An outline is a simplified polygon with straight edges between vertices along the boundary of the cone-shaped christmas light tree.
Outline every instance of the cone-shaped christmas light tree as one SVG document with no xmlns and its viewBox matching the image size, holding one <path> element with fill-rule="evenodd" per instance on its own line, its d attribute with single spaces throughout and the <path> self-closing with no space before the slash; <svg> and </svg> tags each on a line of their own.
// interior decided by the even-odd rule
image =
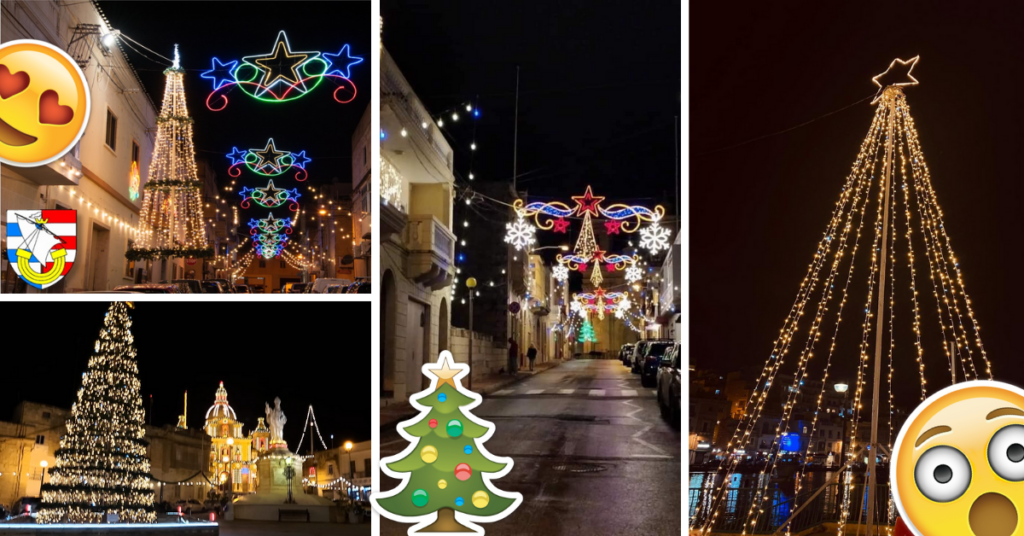
<svg viewBox="0 0 1024 536">
<path fill-rule="evenodd" d="M 140 234 L 134 248 L 125 253 L 130 260 L 170 257 L 211 257 L 213 252 L 206 239 L 201 199 L 202 183 L 198 180 L 193 141 L 192 120 L 188 113 L 183 84 L 185 71 L 180 67 L 176 48 L 174 66 L 165 71 L 166 83 L 162 111 L 157 119 L 158 127 L 157 138 L 140 216 Z"/>
<path fill-rule="evenodd" d="M 38 518 L 39 523 L 99 523 L 107 521 L 107 513 L 116 515 L 119 522 L 136 523 L 155 523 L 154 497 L 144 434 L 144 417 L 136 357 L 128 308 L 125 302 L 115 302 L 109 307 L 80 389 L 56 457 L 50 481 L 42 487 L 42 504 Z"/>
<path fill-rule="evenodd" d="M 896 514 L 890 491 L 879 486 L 876 452 L 891 452 L 898 427 L 894 424 L 899 396 L 905 408 L 924 400 L 936 387 L 926 379 L 925 363 L 931 363 L 933 375 L 951 382 L 994 379 L 991 364 L 984 348 L 972 303 L 967 293 L 959 259 L 954 251 L 904 89 L 919 84 L 910 73 L 919 58 L 893 61 L 888 70 L 872 79 L 879 89 L 874 116 L 787 316 L 714 473 L 708 476 L 691 503 L 690 528 L 704 535 L 717 531 L 799 533 L 822 512 L 798 518 L 805 509 L 822 507 L 812 500 L 830 486 L 840 484 L 836 536 L 854 533 L 887 534 Z M 825 425 L 840 426 L 850 434 L 843 438 L 844 463 L 818 490 L 802 490 L 809 464 L 824 464 L 826 454 L 819 441 Z M 856 380 L 839 413 L 825 406 L 837 361 L 856 359 Z M 779 489 L 780 462 L 803 461 L 799 474 L 793 478 L 793 500 L 784 499 Z M 736 496 L 735 484 L 746 469 L 740 465 L 753 465 L 759 478 L 751 495 Z M 866 459 L 863 488 L 856 489 L 854 474 L 863 471 L 854 464 Z M 901 331 L 894 321 L 897 308 L 910 318 Z M 774 423 L 774 437 L 768 442 L 762 432 Z M 863 438 L 861 423 L 868 424 L 869 438 Z M 853 322 L 841 323 L 845 315 L 856 315 Z"/>
</svg>

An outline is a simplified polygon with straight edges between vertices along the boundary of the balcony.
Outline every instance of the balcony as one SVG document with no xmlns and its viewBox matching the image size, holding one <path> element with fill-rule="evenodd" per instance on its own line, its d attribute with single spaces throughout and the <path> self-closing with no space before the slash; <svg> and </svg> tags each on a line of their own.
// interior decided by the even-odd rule
<svg viewBox="0 0 1024 536">
<path fill-rule="evenodd" d="M 454 276 L 454 267 L 453 263 L 455 236 L 445 225 L 432 215 L 427 214 L 409 215 L 405 229 L 403 242 L 408 254 L 406 269 L 406 275 L 417 283 L 435 291 L 440 290 L 450 285 Z"/>
</svg>

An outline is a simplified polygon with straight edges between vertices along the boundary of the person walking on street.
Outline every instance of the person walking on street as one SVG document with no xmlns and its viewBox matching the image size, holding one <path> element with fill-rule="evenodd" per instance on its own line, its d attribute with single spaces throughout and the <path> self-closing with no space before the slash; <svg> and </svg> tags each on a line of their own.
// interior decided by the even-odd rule
<svg viewBox="0 0 1024 536">
<path fill-rule="evenodd" d="M 515 374 L 517 367 L 517 360 L 519 351 L 519 347 L 514 338 L 510 337 L 509 339 L 508 360 L 508 370 L 510 374 Z"/>
<path fill-rule="evenodd" d="M 529 362 L 529 370 L 534 372 L 535 368 L 535 360 L 537 356 L 537 350 L 532 342 L 529 346 L 527 353 L 527 357 Z"/>
</svg>

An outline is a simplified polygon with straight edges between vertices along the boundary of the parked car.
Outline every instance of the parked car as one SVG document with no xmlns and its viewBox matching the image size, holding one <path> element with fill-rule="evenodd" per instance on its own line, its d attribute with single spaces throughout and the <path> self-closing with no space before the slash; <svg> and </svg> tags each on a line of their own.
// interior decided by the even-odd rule
<svg viewBox="0 0 1024 536">
<path fill-rule="evenodd" d="M 171 284 L 150 283 L 148 284 L 140 284 L 119 286 L 114 288 L 115 291 L 127 291 L 150 294 L 178 294 L 182 293 L 177 285 Z"/>
<path fill-rule="evenodd" d="M 183 293 L 198 294 L 202 293 L 202 289 L 199 281 L 191 279 L 177 279 L 170 282 L 178 286 Z"/>
<path fill-rule="evenodd" d="M 633 343 L 625 343 L 620 349 L 619 358 L 624 366 L 630 366 L 630 358 L 631 358 L 634 345 Z"/>
<path fill-rule="evenodd" d="M 304 289 L 306 293 L 320 294 L 325 293 L 328 288 L 333 285 L 347 286 L 352 284 L 352 281 L 348 279 L 332 278 L 320 278 Z"/>
<path fill-rule="evenodd" d="M 287 293 L 304 293 L 309 283 L 288 283 L 282 291 L 282 292 Z"/>
<path fill-rule="evenodd" d="M 652 387 L 656 385 L 656 378 L 658 370 L 661 365 L 662 357 L 674 344 L 670 341 L 652 341 L 646 348 L 641 369 L 641 385 L 644 387 Z"/>
<path fill-rule="evenodd" d="M 216 280 L 203 280 L 200 282 L 202 289 L 202 293 L 214 293 L 218 294 L 223 293 L 227 293 L 227 291 L 221 282 Z"/>
<path fill-rule="evenodd" d="M 234 293 L 235 291 L 233 284 L 229 280 L 225 279 L 210 279 L 210 281 L 215 281 L 220 283 L 225 290 L 225 292 Z"/>
<path fill-rule="evenodd" d="M 325 293 L 330 294 L 338 294 L 343 292 L 343 287 L 340 285 L 330 285 L 325 291 Z"/>
<path fill-rule="evenodd" d="M 8 519 L 9 515 L 6 509 L 1 505 L 0 506 L 0 521 L 2 521 Z"/>
<path fill-rule="evenodd" d="M 633 347 L 632 353 L 629 357 L 629 364 L 632 373 L 639 373 L 642 367 L 641 367 L 644 349 L 651 342 L 647 340 L 638 341 Z"/>
<path fill-rule="evenodd" d="M 371 294 L 371 285 L 369 281 L 359 281 L 350 285 L 345 289 L 345 293 L 350 294 Z"/>
<path fill-rule="evenodd" d="M 681 343 L 675 343 L 664 355 L 657 373 L 657 397 L 662 416 L 668 419 L 670 423 L 677 427 L 681 427 Z"/>
<path fill-rule="evenodd" d="M 137 291 L 117 290 L 104 290 L 100 291 L 82 291 L 74 292 L 77 294 L 135 294 L 142 293 Z"/>
<path fill-rule="evenodd" d="M 38 497 L 22 497 L 15 502 L 12 506 L 10 515 L 13 517 L 23 515 L 28 515 L 35 518 L 42 500 Z"/>
<path fill-rule="evenodd" d="M 252 294 L 253 292 L 249 286 L 247 285 L 235 285 L 234 289 L 236 293 Z"/>
</svg>

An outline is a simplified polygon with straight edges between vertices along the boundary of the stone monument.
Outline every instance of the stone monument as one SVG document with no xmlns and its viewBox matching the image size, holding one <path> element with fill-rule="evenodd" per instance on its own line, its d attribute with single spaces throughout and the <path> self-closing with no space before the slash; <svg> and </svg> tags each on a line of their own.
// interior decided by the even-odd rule
<svg viewBox="0 0 1024 536">
<path fill-rule="evenodd" d="M 302 458 L 289 451 L 283 436 L 283 428 L 287 420 L 281 408 L 281 400 L 275 397 L 273 409 L 268 403 L 264 406 L 270 434 L 270 448 L 258 457 L 256 464 L 259 477 L 256 492 L 237 499 L 234 504 L 234 518 L 239 519 L 273 521 L 291 520 L 317 522 L 336 522 L 337 508 L 333 502 L 323 497 L 305 494 L 302 487 Z"/>
</svg>

